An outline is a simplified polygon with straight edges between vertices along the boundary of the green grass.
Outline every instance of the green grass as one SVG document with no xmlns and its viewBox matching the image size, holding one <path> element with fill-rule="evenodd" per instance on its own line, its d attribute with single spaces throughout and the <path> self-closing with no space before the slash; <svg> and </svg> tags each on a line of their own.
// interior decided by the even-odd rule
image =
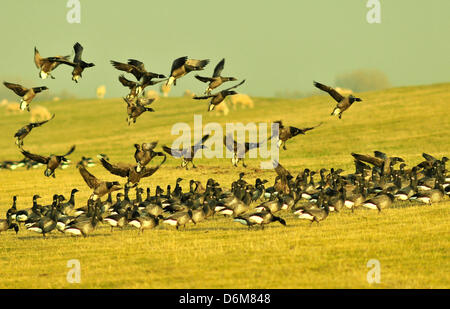
<svg viewBox="0 0 450 309">
<path fill-rule="evenodd" d="M 280 214 L 287 222 L 287 228 L 275 223 L 264 230 L 251 231 L 228 218 L 214 218 L 179 231 L 167 226 L 160 226 L 140 236 L 135 229 L 128 228 L 110 233 L 109 227 L 101 226 L 88 238 L 75 238 L 54 231 L 46 240 L 40 235 L 22 229 L 17 236 L 11 231 L 0 234 L 0 288 L 449 288 L 450 204 L 448 200 L 428 206 L 400 202 L 380 213 L 362 209 L 331 215 L 318 226 L 299 220 L 289 213 Z M 368 153 L 379 150 L 404 158 L 409 166 L 422 162 L 421 152 L 426 152 L 439 157 L 450 154 L 450 122 L 447 117 L 450 106 L 450 83 L 429 86 L 407 87 L 358 94 L 365 100 L 344 113 L 342 121 L 329 115 L 334 107 L 331 96 L 320 96 L 297 100 L 269 98 L 255 98 L 255 109 L 231 109 L 228 116 L 218 116 L 206 112 L 207 103 L 183 98 L 163 98 L 152 105 L 156 112 L 144 114 L 131 127 L 126 124 L 126 104 L 120 99 L 86 100 L 34 103 L 47 107 L 57 117 L 43 127 L 35 129 L 25 140 L 24 149 L 40 154 L 64 153 L 75 143 L 78 149 L 69 157 L 75 163 L 84 155 L 93 157 L 100 152 L 108 154 L 112 162 L 133 162 L 134 143 L 159 140 L 159 145 L 170 144 L 177 137 L 170 134 L 172 124 L 183 121 L 193 126 L 193 114 L 202 114 L 204 126 L 207 122 L 267 122 L 282 119 L 285 124 L 304 127 L 324 122 L 322 126 L 287 142 L 287 150 L 280 153 L 280 162 L 294 174 L 305 168 L 343 168 L 347 174 L 353 172 L 351 152 Z M 37 193 L 43 197 L 42 203 L 49 204 L 54 193 L 68 195 L 73 187 L 80 189 L 76 199 L 80 207 L 91 193 L 73 164 L 69 169 L 56 171 L 56 179 L 44 177 L 43 167 L 31 170 L 20 168 L 14 171 L 0 170 L 0 212 L 2 219 L 11 204 L 13 195 L 18 195 L 18 209 L 31 206 L 32 195 Z M 177 177 L 200 180 L 204 183 L 211 176 L 227 188 L 242 170 L 246 172 L 245 180 L 253 182 L 257 176 L 273 181 L 275 174 L 273 170 L 261 170 L 258 159 L 247 159 L 248 168 L 233 168 L 229 159 L 196 159 L 197 169 L 187 171 L 177 168 L 179 161 L 170 157 L 153 177 L 142 180 L 141 187 L 174 184 Z M 28 113 L 8 115 L 3 111 L 0 116 L 3 131 L 0 137 L 0 160 L 21 159 L 13 138 L 14 132 L 29 121 Z M 381 284 L 367 284 L 367 261 L 376 258 L 381 262 Z M 69 284 L 66 280 L 69 259 L 78 259 L 81 263 L 81 284 Z M 101 179 L 125 181 L 108 173 L 100 164 L 88 170 Z"/>
</svg>

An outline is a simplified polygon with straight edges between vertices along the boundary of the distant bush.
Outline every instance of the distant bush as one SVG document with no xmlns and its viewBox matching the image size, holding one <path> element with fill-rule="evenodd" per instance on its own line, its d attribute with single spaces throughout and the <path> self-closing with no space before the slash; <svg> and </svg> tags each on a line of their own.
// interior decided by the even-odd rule
<svg viewBox="0 0 450 309">
<path fill-rule="evenodd" d="M 359 92 L 376 90 L 385 89 L 391 87 L 391 85 L 386 74 L 378 70 L 374 69 L 360 69 L 349 73 L 341 74 L 336 76 L 335 81 L 336 86 L 347 88 L 352 90 L 355 92 Z"/>
</svg>

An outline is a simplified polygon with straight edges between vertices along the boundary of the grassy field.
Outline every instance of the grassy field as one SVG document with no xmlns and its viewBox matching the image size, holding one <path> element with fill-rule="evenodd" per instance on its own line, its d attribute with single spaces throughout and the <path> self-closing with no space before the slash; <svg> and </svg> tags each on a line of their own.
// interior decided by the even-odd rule
<svg viewBox="0 0 450 309">
<path fill-rule="evenodd" d="M 180 231 L 166 225 L 140 235 L 131 227 L 111 233 L 108 226 L 101 226 L 88 238 L 75 238 L 54 231 L 46 240 L 41 235 L 21 229 L 18 235 L 10 231 L 0 234 L 0 288 L 450 288 L 450 203 L 448 199 L 441 203 L 427 206 L 400 202 L 380 213 L 361 209 L 332 214 L 318 226 L 299 220 L 288 212 L 279 214 L 288 222 L 286 228 L 276 223 L 263 230 L 252 231 L 228 218 L 214 218 Z M 174 122 L 185 122 L 193 126 L 194 113 L 203 115 L 203 124 L 210 122 L 268 122 L 282 119 L 285 124 L 300 127 L 311 126 L 323 121 L 323 126 L 287 142 L 287 150 L 280 153 L 280 163 L 295 174 L 305 168 L 343 168 L 347 174 L 354 171 L 351 152 L 371 154 L 375 150 L 402 157 L 411 166 L 422 161 L 421 153 L 426 152 L 438 157 L 450 155 L 450 83 L 429 86 L 407 87 L 358 94 L 364 101 L 356 104 L 344 114 L 342 120 L 329 116 L 335 104 L 328 95 L 296 100 L 269 98 L 255 98 L 255 109 L 232 109 L 227 117 L 207 113 L 207 102 L 181 98 L 163 98 L 152 105 L 156 112 L 143 114 L 133 126 L 126 123 L 126 106 L 122 99 L 82 100 L 35 103 L 47 107 L 56 117 L 46 125 L 33 131 L 25 140 L 24 149 L 37 154 L 64 153 L 74 144 L 78 147 L 69 158 L 75 164 L 83 155 L 93 157 L 99 153 L 107 153 L 112 162 L 133 162 L 134 143 L 159 140 L 159 145 L 170 144 L 177 137 L 170 134 Z M 73 164 L 67 170 L 56 170 L 56 179 L 43 177 L 44 168 L 32 169 L 0 170 L 0 214 L 3 219 L 14 195 L 18 195 L 18 209 L 30 207 L 33 194 L 41 194 L 43 204 L 49 204 L 54 193 L 69 195 L 72 187 L 80 190 L 76 197 L 77 206 L 83 205 L 91 192 Z M 260 159 L 247 159 L 247 169 L 232 167 L 229 159 L 196 159 L 197 169 L 184 170 L 177 168 L 179 161 L 170 157 L 154 176 L 141 181 L 141 187 L 174 184 L 177 177 L 205 181 L 212 176 L 226 188 L 244 171 L 246 180 L 252 182 L 258 177 L 267 179 L 272 183 L 276 173 L 272 170 L 260 170 Z M 22 159 L 13 139 L 14 132 L 29 121 L 28 113 L 9 115 L 1 110 L 0 161 Z M 66 280 L 67 260 L 78 259 L 81 264 L 81 284 L 69 284 Z M 381 284 L 369 284 L 366 279 L 369 259 L 379 259 L 381 267 Z M 97 165 L 89 169 L 96 177 L 124 182 L 122 178 L 111 175 L 97 161 Z"/>
</svg>

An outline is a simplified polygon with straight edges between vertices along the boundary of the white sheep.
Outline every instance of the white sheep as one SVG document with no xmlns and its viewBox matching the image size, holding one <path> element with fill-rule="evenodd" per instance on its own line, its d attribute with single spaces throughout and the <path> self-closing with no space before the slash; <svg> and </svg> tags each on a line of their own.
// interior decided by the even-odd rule
<svg viewBox="0 0 450 309">
<path fill-rule="evenodd" d="M 164 97 L 168 97 L 168 95 L 171 89 L 171 88 L 170 84 L 168 87 L 165 83 L 162 83 L 160 88 L 161 94 L 162 92 Z"/>
<path fill-rule="evenodd" d="M 30 122 L 34 122 L 43 121 L 47 120 L 51 118 L 51 115 L 47 108 L 38 105 L 31 108 L 31 112 Z"/>
<path fill-rule="evenodd" d="M 155 99 L 156 102 L 159 98 L 159 95 L 157 91 L 153 90 L 147 90 L 149 91 L 145 91 L 145 97 L 148 99 Z"/>
<path fill-rule="evenodd" d="M 225 101 L 222 101 L 221 103 L 216 106 L 215 105 L 214 111 L 216 115 L 218 115 L 222 114 L 226 116 L 229 112 L 229 109 Z"/>
<path fill-rule="evenodd" d="M 185 98 L 192 98 L 196 95 L 190 90 L 189 89 L 185 90 L 185 91 L 183 95 Z"/>
<path fill-rule="evenodd" d="M 102 85 L 98 87 L 96 91 L 96 95 L 98 99 L 103 99 L 105 95 L 106 91 L 106 87 L 103 85 Z"/>
<path fill-rule="evenodd" d="M 349 89 L 337 87 L 334 89 L 339 93 L 344 96 L 347 96 L 354 93 L 353 92 L 351 89 Z"/>
<path fill-rule="evenodd" d="M 235 94 L 237 95 L 228 96 L 229 103 L 233 105 L 233 109 L 237 109 L 236 108 L 239 103 L 242 107 L 246 108 L 247 107 L 252 108 L 254 107 L 254 103 L 252 99 L 246 94 Z"/>
<path fill-rule="evenodd" d="M 9 114 L 14 114 L 23 112 L 24 111 L 20 109 L 20 104 L 16 102 L 9 102 L 6 106 L 6 112 Z"/>
</svg>

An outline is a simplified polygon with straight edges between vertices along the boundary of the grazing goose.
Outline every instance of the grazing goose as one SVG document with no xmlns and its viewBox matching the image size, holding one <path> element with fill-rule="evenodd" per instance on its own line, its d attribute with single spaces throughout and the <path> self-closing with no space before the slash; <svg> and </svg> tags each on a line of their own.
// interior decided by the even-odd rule
<svg viewBox="0 0 450 309">
<path fill-rule="evenodd" d="M 128 224 L 136 228 L 138 228 L 140 233 L 143 234 L 144 230 L 148 229 L 152 229 L 159 225 L 159 220 L 160 220 L 164 219 L 162 215 L 155 216 L 151 214 L 148 214 L 144 216 L 139 216 L 129 221 Z"/>
<path fill-rule="evenodd" d="M 377 209 L 380 213 L 382 209 L 383 209 L 391 207 L 392 204 L 394 200 L 394 196 L 388 191 L 389 192 L 381 192 L 377 195 L 367 200 L 363 203 L 362 202 L 362 206 L 371 209 Z"/>
<path fill-rule="evenodd" d="M 30 111 L 30 109 L 29 105 L 36 95 L 36 94 L 48 89 L 46 86 L 37 87 L 31 88 L 26 88 L 19 84 L 10 83 L 5 81 L 2 83 L 8 88 L 21 97 L 20 104 L 20 109 Z"/>
<path fill-rule="evenodd" d="M 78 168 L 81 175 L 88 186 L 90 188 L 94 191 L 93 192 L 89 199 L 96 200 L 107 194 L 111 193 L 111 192 L 119 190 L 122 188 L 119 182 L 115 181 L 111 182 L 103 181 L 98 179 L 93 175 L 83 166 L 79 166 Z"/>
<path fill-rule="evenodd" d="M 418 192 L 413 195 L 409 198 L 412 201 L 416 201 L 414 200 L 427 204 L 437 203 L 441 201 L 442 201 L 445 195 L 445 191 L 440 181 L 436 180 L 434 188 L 426 191 Z"/>
<path fill-rule="evenodd" d="M 323 194 L 324 193 L 321 193 L 318 200 L 317 205 L 319 207 L 315 208 L 305 209 L 305 208 L 297 210 L 296 213 L 297 214 L 299 219 L 305 219 L 310 221 L 312 226 L 313 222 L 317 222 L 318 225 L 320 221 L 321 221 L 325 220 L 328 216 L 329 212 L 329 208 L 328 204 L 324 201 Z"/>
<path fill-rule="evenodd" d="M 72 80 L 78 83 L 78 79 L 82 76 L 82 72 L 87 68 L 95 66 L 95 64 L 93 63 L 87 63 L 81 59 L 81 58 L 83 51 L 83 47 L 78 42 L 73 46 L 75 54 L 73 61 L 73 62 L 69 61 L 66 59 L 59 57 L 60 58 L 51 59 L 53 60 L 60 63 L 68 65 L 72 67 L 73 67 L 72 76 Z"/>
<path fill-rule="evenodd" d="M 222 59 L 216 66 L 212 77 L 204 77 L 197 75 L 195 75 L 195 79 L 196 78 L 200 81 L 205 83 L 209 83 L 208 87 L 205 91 L 204 93 L 209 95 L 213 89 L 217 88 L 225 82 L 232 81 L 236 81 L 237 79 L 233 77 L 223 77 L 222 78 L 221 73 L 224 67 L 225 61 L 225 59 Z"/>
<path fill-rule="evenodd" d="M 247 167 L 247 166 L 244 161 L 245 154 L 250 150 L 258 148 L 262 145 L 261 144 L 265 143 L 266 141 L 261 142 L 257 143 L 253 143 L 247 142 L 243 143 L 239 143 L 233 139 L 233 133 L 232 135 L 231 133 L 226 136 L 223 137 L 223 142 L 227 149 L 231 152 L 233 152 L 233 156 L 231 160 L 233 166 L 237 167 L 238 162 L 241 161 L 244 168 Z"/>
<path fill-rule="evenodd" d="M 365 189 L 363 185 L 361 185 L 357 187 L 349 194 L 344 190 L 344 195 L 345 193 L 344 200 L 344 206 L 352 210 L 353 213 L 354 209 L 362 205 L 362 203 L 366 201 L 367 195 L 367 189 L 366 187 Z"/>
<path fill-rule="evenodd" d="M 124 100 L 127 104 L 127 112 L 128 116 L 126 120 L 129 126 L 131 124 L 131 120 L 133 120 L 133 123 L 136 123 L 137 118 L 145 112 L 154 112 L 156 111 L 152 108 L 148 107 L 147 106 L 153 103 L 155 99 L 156 98 L 136 98 L 131 100 L 125 97 Z"/>
<path fill-rule="evenodd" d="M 192 221 L 196 224 L 204 220 L 208 217 L 213 214 L 213 212 L 208 203 L 204 203 L 204 205 L 193 210 L 192 211 Z"/>
<path fill-rule="evenodd" d="M 237 88 L 245 82 L 245 78 L 243 81 L 238 84 L 223 90 L 214 94 L 210 94 L 203 96 L 194 96 L 193 99 L 198 100 L 202 100 L 211 98 L 208 108 L 208 112 L 214 110 L 214 108 L 218 105 L 223 101 L 224 101 L 227 96 L 239 94 L 235 91 L 230 89 L 232 89 Z"/>
<path fill-rule="evenodd" d="M 71 190 L 71 193 L 70 198 L 66 203 L 60 204 L 60 211 L 64 214 L 66 215 L 72 212 L 75 207 L 75 194 L 80 191 L 79 190 L 75 188 Z"/>
<path fill-rule="evenodd" d="M 298 128 L 291 126 L 286 126 L 288 127 L 283 126 L 282 122 L 283 121 L 279 120 L 274 122 L 279 124 L 279 138 L 278 145 L 279 149 L 282 145 L 284 150 L 288 150 L 287 149 L 285 145 L 287 140 L 288 140 L 300 134 L 306 135 L 305 134 L 307 131 L 312 130 L 318 127 L 322 124 L 322 122 L 315 126 L 311 127 L 302 128 Z"/>
<path fill-rule="evenodd" d="M 35 46 L 34 53 L 34 61 L 36 66 L 39 70 L 39 77 L 42 79 L 46 79 L 49 75 L 52 79 L 56 78 L 54 76 L 50 74 L 50 72 L 57 68 L 61 63 L 59 60 L 68 60 L 70 56 L 71 55 L 64 56 L 60 56 L 44 58 L 41 57 L 39 52 Z"/>
<path fill-rule="evenodd" d="M 15 219 L 19 224 L 27 221 L 32 213 L 35 212 L 41 213 L 40 212 L 38 209 L 37 199 L 42 198 L 38 195 L 34 195 L 32 199 L 33 203 L 33 206 L 30 208 L 17 211 L 16 214 Z"/>
<path fill-rule="evenodd" d="M 416 167 L 413 167 L 412 172 L 412 174 L 410 178 L 410 183 L 408 186 L 404 187 L 397 191 L 394 197 L 399 200 L 405 201 L 412 197 L 417 191 L 417 184 Z"/>
<path fill-rule="evenodd" d="M 329 195 L 327 203 L 329 206 L 330 211 L 336 212 L 340 212 L 341 210 L 345 205 L 345 197 L 344 188 L 341 188 L 336 195 L 330 196 Z"/>
<path fill-rule="evenodd" d="M 14 220 L 16 219 L 17 207 L 17 196 L 13 196 L 13 203 L 11 207 L 7 210 L 6 214 L 6 218 L 9 219 Z"/>
<path fill-rule="evenodd" d="M 177 212 L 170 216 L 166 218 L 163 218 L 163 223 L 168 225 L 175 226 L 177 230 L 178 230 L 180 226 L 181 226 L 185 227 L 187 223 L 192 222 L 192 210 L 188 209 L 190 210 L 186 211 Z"/>
<path fill-rule="evenodd" d="M 57 207 L 59 197 L 56 193 L 53 197 L 53 202 L 51 206 L 51 210 L 49 214 L 42 217 L 35 223 L 26 228 L 28 229 L 28 230 L 42 234 L 45 239 L 46 235 L 46 234 L 50 233 L 56 228 L 57 224 L 56 216 L 57 214 L 56 205 Z"/>
<path fill-rule="evenodd" d="M 254 225 L 260 225 L 263 230 L 264 226 L 273 222 L 278 222 L 284 226 L 286 226 L 286 224 L 285 220 L 272 214 L 269 209 L 266 209 L 266 210 L 259 212 L 254 213 L 246 216 L 245 217 L 239 216 L 234 219 L 234 221 L 248 226 L 249 228 Z"/>
<path fill-rule="evenodd" d="M 362 99 L 352 96 L 354 95 L 350 95 L 346 97 L 343 96 L 334 89 L 333 88 L 320 83 L 314 81 L 314 86 L 321 90 L 326 92 L 338 102 L 338 103 L 331 114 L 332 115 L 338 115 L 340 120 L 343 112 L 350 108 L 352 104 L 356 101 L 360 102 Z"/>
<path fill-rule="evenodd" d="M 4 232 L 10 229 L 14 229 L 16 233 L 17 234 L 19 230 L 19 226 L 15 223 L 13 223 L 12 224 L 11 219 L 0 219 L 0 233 L 3 232 Z"/>
<path fill-rule="evenodd" d="M 124 163 L 113 164 L 103 159 L 100 160 L 104 168 L 113 174 L 118 176 L 127 178 L 127 182 L 124 187 L 132 187 L 136 186 L 142 178 L 149 177 L 153 175 L 161 166 L 165 162 L 166 158 L 164 155 L 164 158 L 160 164 L 154 167 L 149 168 L 147 167 L 142 168 L 138 173 L 137 166 L 130 164 L 122 164 Z"/>
<path fill-rule="evenodd" d="M 195 163 L 194 165 L 193 158 L 194 158 L 197 151 L 206 147 L 204 144 L 210 136 L 209 134 L 202 136 L 202 139 L 195 144 L 188 148 L 183 149 L 180 144 L 180 148 L 178 149 L 169 148 L 168 146 L 164 145 L 162 147 L 164 151 L 173 157 L 182 159 L 181 168 L 185 167 L 187 171 L 188 169 L 188 163 L 191 163 L 193 168 L 196 168 Z"/>
<path fill-rule="evenodd" d="M 144 143 L 141 145 L 137 144 L 133 144 L 136 149 L 134 156 L 134 157 L 136 161 L 137 165 L 136 169 L 139 173 L 143 167 L 144 168 L 154 157 L 159 156 L 165 156 L 165 154 L 161 152 L 155 152 L 153 149 L 157 146 L 158 142 L 159 141 L 153 141 L 155 142 L 148 143 Z"/>
<path fill-rule="evenodd" d="M 257 178 L 255 182 L 255 188 L 252 193 L 252 201 L 255 202 L 263 198 L 265 194 L 265 190 L 266 190 L 264 185 L 269 181 L 265 180 L 262 180 L 259 178 Z"/>
<path fill-rule="evenodd" d="M 26 125 L 17 131 L 14 136 L 16 139 L 16 144 L 20 149 L 23 145 L 23 139 L 30 133 L 33 128 L 39 127 L 46 123 L 54 118 L 55 114 L 53 114 L 51 118 L 47 120 L 39 122 L 36 122 L 30 123 Z"/>
<path fill-rule="evenodd" d="M 249 210 L 249 208 L 251 201 L 251 197 L 249 187 L 245 187 L 247 188 L 243 189 L 244 195 L 242 199 L 238 198 L 237 197 L 236 202 L 220 203 L 220 202 L 216 205 L 214 209 L 216 213 L 222 214 L 226 216 L 231 216 L 236 217 L 241 215 Z"/>
<path fill-rule="evenodd" d="M 59 167 L 62 162 L 66 162 L 68 161 L 65 157 L 69 155 L 75 150 L 76 146 L 74 144 L 69 151 L 66 154 L 62 155 L 51 155 L 47 157 L 42 156 L 35 154 L 33 154 L 27 151 L 23 150 L 21 150 L 22 154 L 28 158 L 36 162 L 42 163 L 47 165 L 46 170 L 45 168 L 44 174 L 47 178 L 51 176 L 55 179 L 55 169 Z"/>
<path fill-rule="evenodd" d="M 172 82 L 176 87 L 176 80 L 184 76 L 190 72 L 193 71 L 203 70 L 204 68 L 210 61 L 209 59 L 201 60 L 190 59 L 186 56 L 178 58 L 173 61 L 171 69 L 170 76 L 166 83 L 166 86 L 171 86 Z"/>
<path fill-rule="evenodd" d="M 75 221 L 70 224 L 64 229 L 64 233 L 66 233 L 78 236 L 81 235 L 86 238 L 88 235 L 94 231 L 97 225 L 102 219 L 102 218 L 99 213 L 100 204 L 100 200 L 97 200 L 97 201 L 94 207 L 94 212 L 92 216 L 93 217 L 88 220 L 79 221 Z"/>
<path fill-rule="evenodd" d="M 283 201 L 283 196 L 279 195 L 274 198 L 268 201 L 264 202 L 256 207 L 255 208 L 255 212 L 270 211 L 271 213 L 275 213 L 279 211 L 288 209 L 288 205 Z"/>
<path fill-rule="evenodd" d="M 131 212 L 131 208 L 129 207 L 128 207 L 125 212 L 111 215 L 104 218 L 103 217 L 103 221 L 107 223 L 111 228 L 111 232 L 112 232 L 114 227 L 119 227 L 117 228 L 123 229 L 124 226 L 128 224 L 128 220 Z"/>
<path fill-rule="evenodd" d="M 41 198 L 40 197 L 39 195 L 34 195 L 33 198 L 33 204 L 30 210 L 27 210 L 26 214 L 25 227 L 29 227 L 30 226 L 34 223 L 38 221 L 39 221 L 42 216 L 42 206 L 38 204 L 37 199 Z"/>
</svg>

